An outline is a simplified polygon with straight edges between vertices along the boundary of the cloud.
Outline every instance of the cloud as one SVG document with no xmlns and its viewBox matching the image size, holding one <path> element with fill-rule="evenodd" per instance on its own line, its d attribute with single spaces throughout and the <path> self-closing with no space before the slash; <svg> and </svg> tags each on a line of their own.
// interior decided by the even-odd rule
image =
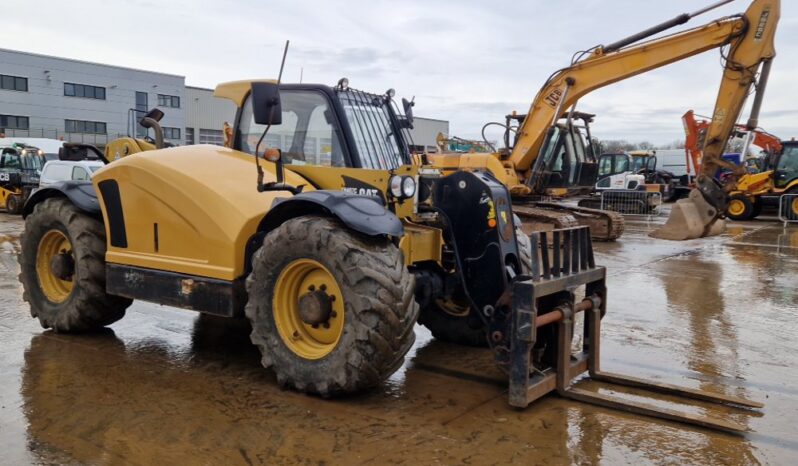
<svg viewBox="0 0 798 466">
<path fill-rule="evenodd" d="M 635 0 L 584 0 L 579 2 L 450 0 L 389 2 L 380 0 L 354 0 L 342 3 L 319 0 L 232 0 L 222 4 L 208 0 L 175 0 L 150 7 L 151 0 L 83 0 L 79 9 L 71 3 L 52 0 L 31 1 L 11 0 L 13 7 L 5 8 L 3 47 L 184 75 L 188 84 L 212 88 L 218 82 L 255 77 L 276 77 L 285 40 L 291 40 L 284 80 L 299 81 L 333 84 L 346 75 L 354 87 L 379 92 L 392 87 L 402 96 L 416 96 L 417 115 L 450 120 L 452 134 L 477 139 L 484 122 L 500 120 L 513 109 L 524 113 L 543 82 L 552 72 L 569 64 L 573 52 L 617 40 L 685 12 L 696 10 L 696 1 L 642 2 Z M 598 138 L 638 140 L 667 143 L 683 136 L 680 117 L 689 108 L 710 115 L 721 77 L 719 53 L 714 51 L 601 89 L 583 98 L 578 108 L 597 114 L 594 133 Z M 782 20 L 777 38 L 778 51 L 761 118 L 762 126 L 780 136 L 792 136 L 795 132 L 794 81 L 798 66 L 792 58 L 798 54 L 798 2 L 782 2 Z M 748 1 L 739 0 L 693 20 L 686 27 L 693 27 L 746 8 Z"/>
</svg>

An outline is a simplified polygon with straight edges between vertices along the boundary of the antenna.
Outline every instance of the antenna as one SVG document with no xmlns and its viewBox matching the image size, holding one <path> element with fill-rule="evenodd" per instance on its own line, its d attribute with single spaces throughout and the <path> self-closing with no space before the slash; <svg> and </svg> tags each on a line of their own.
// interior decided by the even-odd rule
<svg viewBox="0 0 798 466">
<path fill-rule="evenodd" d="M 270 128 L 271 124 L 269 123 L 256 144 L 255 155 L 257 174 L 257 188 L 259 192 L 264 192 L 264 182 L 263 184 L 264 172 L 259 162 L 260 154 L 259 148 Z M 277 81 L 278 87 L 281 82 L 283 72 L 288 49 L 289 47 L 290 41 L 286 40 L 279 73 Z M 279 181 L 282 182 L 282 172 L 278 169 L 278 173 Z M 273 120 L 271 113 L 269 121 Z M 274 113 L 274 108 L 270 111 Z"/>
</svg>

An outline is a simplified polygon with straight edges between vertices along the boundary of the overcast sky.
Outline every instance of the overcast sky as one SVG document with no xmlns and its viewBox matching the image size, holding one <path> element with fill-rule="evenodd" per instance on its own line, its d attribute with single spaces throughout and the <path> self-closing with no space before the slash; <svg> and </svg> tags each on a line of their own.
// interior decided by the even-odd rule
<svg viewBox="0 0 798 466">
<path fill-rule="evenodd" d="M 401 2 L 300 0 L 284 1 L 233 0 L 224 2 L 205 0 L 82 0 L 78 2 L 23 0 L 5 0 L 3 11 L 3 33 L 0 47 L 184 75 L 188 85 L 214 87 L 218 82 L 257 77 L 276 77 L 284 40 L 292 41 L 283 81 L 298 82 L 303 69 L 304 82 L 334 83 L 342 76 L 348 77 L 353 87 L 380 92 L 393 87 L 399 96 L 416 97 L 416 115 L 449 120 L 453 135 L 476 138 L 484 122 L 500 120 L 513 109 L 524 113 L 543 82 L 554 71 L 568 64 L 573 53 L 597 44 L 608 43 L 685 12 L 691 12 L 715 0 L 672 0 L 665 2 L 630 0 L 529 1 L 405 0 Z M 684 137 L 680 117 L 690 107 L 700 114 L 711 114 L 722 70 L 718 50 L 710 52 L 597 91 L 580 100 L 579 109 L 598 114 L 593 133 L 601 139 L 647 140 L 661 145 Z M 798 108 L 795 104 L 798 74 L 798 0 L 784 0 L 776 45 L 778 51 L 760 122 L 764 128 L 784 138 L 798 136 Z M 749 1 L 739 0 L 695 19 L 688 26 L 696 26 L 725 15 L 744 11 Z"/>
</svg>

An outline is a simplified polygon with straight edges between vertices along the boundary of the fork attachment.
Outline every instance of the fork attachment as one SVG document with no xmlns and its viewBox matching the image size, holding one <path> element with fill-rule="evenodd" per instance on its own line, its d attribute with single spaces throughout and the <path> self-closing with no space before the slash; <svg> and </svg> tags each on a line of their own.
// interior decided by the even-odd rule
<svg viewBox="0 0 798 466">
<path fill-rule="evenodd" d="M 595 265 L 589 227 L 579 227 L 568 229 L 534 233 L 530 237 L 533 249 L 533 265 L 532 276 L 515 282 L 511 289 L 512 324 L 509 353 L 505 361 L 509 367 L 509 403 L 516 407 L 525 407 L 541 397 L 555 390 L 560 396 L 595 405 L 732 433 L 741 433 L 749 430 L 744 426 L 733 422 L 696 414 L 686 413 L 574 387 L 574 379 L 587 372 L 592 379 L 610 384 L 628 386 L 678 397 L 750 408 L 762 408 L 763 404 L 745 399 L 662 383 L 654 383 L 642 379 L 601 371 L 600 366 L 601 319 L 606 312 L 607 292 L 605 285 L 606 269 Z M 572 354 L 571 344 L 575 315 L 585 311 L 584 339 L 581 351 Z M 585 298 L 576 303 L 574 291 L 581 286 L 585 286 Z"/>
</svg>

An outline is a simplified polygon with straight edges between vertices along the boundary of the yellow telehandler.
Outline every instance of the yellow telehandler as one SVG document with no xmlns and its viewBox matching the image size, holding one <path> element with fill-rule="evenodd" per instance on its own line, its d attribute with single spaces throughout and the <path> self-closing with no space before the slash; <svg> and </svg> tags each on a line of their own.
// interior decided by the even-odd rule
<svg viewBox="0 0 798 466">
<path fill-rule="evenodd" d="M 418 320 L 438 338 L 487 345 L 508 376 L 510 405 L 523 408 L 551 391 L 575 400 L 731 432 L 746 430 L 740 423 L 676 411 L 579 389 L 572 382 L 586 371 L 596 380 L 736 406 L 759 407 L 761 403 L 608 373 L 599 367 L 601 320 L 607 310 L 606 270 L 595 262 L 589 228 L 585 226 L 522 234 L 508 187 L 487 170 L 443 170 L 409 151 L 412 105 L 405 101 L 404 114 L 394 102 L 393 89 L 381 95 L 355 90 L 342 78 L 335 87 L 317 84 L 283 84 L 279 79 L 230 82 L 216 87 L 215 96 L 231 100 L 237 107 L 230 148 L 204 145 L 146 150 L 119 158 L 96 172 L 90 182 L 63 182 L 35 192 L 24 206 L 25 230 L 21 238 L 20 277 L 32 316 L 56 332 L 87 332 L 120 320 L 134 298 L 227 317 L 245 316 L 252 324 L 251 340 L 261 351 L 263 365 L 273 369 L 280 384 L 306 393 L 331 396 L 355 392 L 377 385 L 399 367 L 415 338 L 413 328 Z M 779 0 L 754 0 L 752 8 L 771 8 L 771 20 L 762 26 L 772 35 L 778 16 Z M 573 353 L 574 318 L 583 313 L 585 322 L 582 349 Z M 151 118 L 157 147 L 163 145 L 158 121 Z"/>
</svg>

